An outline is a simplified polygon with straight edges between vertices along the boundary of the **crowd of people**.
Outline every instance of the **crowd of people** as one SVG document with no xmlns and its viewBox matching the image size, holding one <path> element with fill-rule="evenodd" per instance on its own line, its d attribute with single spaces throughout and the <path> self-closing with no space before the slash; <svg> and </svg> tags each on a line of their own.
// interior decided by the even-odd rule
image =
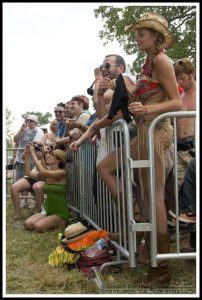
<svg viewBox="0 0 202 300">
<path fill-rule="evenodd" d="M 126 120 L 130 129 L 130 139 L 131 157 L 135 160 L 147 160 L 147 135 L 149 126 L 156 117 L 166 112 L 196 110 L 196 92 L 195 67 L 189 58 L 181 58 L 172 63 L 164 50 L 172 47 L 173 37 L 168 27 L 167 19 L 156 13 L 146 12 L 136 23 L 126 27 L 125 32 L 134 32 L 134 43 L 137 43 L 138 50 L 145 52 L 146 58 L 141 74 L 136 81 L 126 67 L 126 63 L 120 55 L 112 54 L 105 56 L 102 65 L 94 70 L 95 77 L 92 101 L 96 112 L 92 116 L 89 110 L 89 99 L 84 95 L 76 95 L 64 105 L 60 102 L 54 109 L 55 119 L 51 121 L 50 132 L 44 135 L 37 125 L 38 121 L 36 115 L 29 115 L 13 139 L 18 146 L 16 157 L 16 180 L 11 187 L 11 194 L 14 207 L 16 220 L 20 218 L 20 200 L 19 193 L 33 189 L 38 212 L 26 220 L 24 224 L 26 230 L 33 230 L 40 232 L 66 225 L 69 215 L 68 204 L 66 200 L 66 191 L 69 179 L 65 166 L 68 160 L 69 151 L 77 151 L 84 141 L 89 140 L 92 144 L 96 141 L 98 149 L 96 167 L 98 173 L 110 191 L 113 199 L 117 205 L 118 190 L 115 173 L 116 167 L 115 151 L 107 154 L 107 147 L 105 127 L 110 126 L 116 120 L 121 118 Z M 173 127 L 172 120 L 167 118 L 161 121 L 154 130 L 155 178 L 157 229 L 157 245 L 158 253 L 170 253 L 170 239 L 167 220 L 168 213 L 165 203 L 165 193 L 168 168 L 172 173 L 173 159 L 168 167 L 166 162 L 173 144 Z M 193 118 L 177 118 L 178 178 L 179 186 L 182 185 L 188 164 L 195 154 L 195 126 Z M 138 202 L 141 213 L 141 222 L 149 222 L 148 198 L 148 169 L 139 168 L 136 175 L 139 188 Z M 171 271 L 167 261 L 160 261 L 157 267 L 149 267 L 147 278 L 148 282 L 171 282 Z M 184 221 L 189 220 L 197 211 L 190 211 L 195 205 L 188 204 L 185 210 L 186 201 L 183 197 L 183 207 Z M 150 241 L 148 233 L 142 233 L 146 243 L 146 249 L 150 249 Z M 123 102 L 126 97 L 129 102 Z"/>
</svg>

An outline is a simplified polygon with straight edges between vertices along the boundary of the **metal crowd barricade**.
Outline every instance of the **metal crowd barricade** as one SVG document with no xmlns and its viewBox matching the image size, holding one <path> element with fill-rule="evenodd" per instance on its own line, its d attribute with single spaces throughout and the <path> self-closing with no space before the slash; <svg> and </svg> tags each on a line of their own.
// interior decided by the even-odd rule
<svg viewBox="0 0 202 300">
<path fill-rule="evenodd" d="M 6 151 L 6 198 L 10 198 L 10 188 L 11 184 L 15 181 L 15 166 L 13 157 L 14 151 L 17 149 L 11 148 L 7 148 Z"/>
<path fill-rule="evenodd" d="M 178 198 L 178 191 L 177 158 L 177 139 L 176 118 L 180 117 L 187 118 L 196 118 L 196 111 L 182 111 L 180 112 L 171 112 L 165 113 L 155 118 L 149 128 L 148 135 L 148 158 L 150 162 L 150 181 L 151 187 L 150 191 L 151 225 L 151 262 L 152 266 L 156 266 L 156 261 L 161 261 L 165 259 L 169 260 L 174 259 L 196 259 L 196 252 L 188 253 L 180 253 L 180 249 L 179 244 L 180 244 L 179 231 L 179 226 L 178 205 L 179 207 Z M 153 137 L 153 133 L 156 126 L 161 120 L 167 118 L 173 118 L 174 134 L 174 166 L 175 188 L 175 195 L 176 217 L 176 253 L 161 254 L 157 254 L 156 231 L 156 215 L 155 192 L 155 171 L 154 156 Z"/>
<path fill-rule="evenodd" d="M 177 151 L 176 118 L 181 117 L 196 117 L 196 112 L 169 112 L 161 115 L 154 120 L 149 127 L 148 136 L 148 159 L 135 161 L 131 159 L 130 150 L 130 141 L 128 127 L 124 120 L 118 120 L 110 127 L 106 129 L 107 135 L 107 140 L 109 147 L 108 152 L 115 151 L 116 155 L 116 173 L 118 200 L 118 206 L 116 206 L 107 188 L 98 175 L 95 170 L 96 160 L 96 147 L 86 142 L 82 145 L 77 153 L 73 153 L 73 162 L 68 168 L 69 178 L 68 185 L 69 189 L 68 198 L 69 207 L 83 218 L 85 218 L 96 230 L 104 229 L 110 232 L 119 233 L 117 242 L 111 240 L 111 242 L 117 249 L 117 260 L 103 265 L 101 269 L 110 264 L 116 264 L 128 262 L 131 267 L 136 267 L 136 261 L 135 257 L 136 247 L 136 233 L 140 231 L 146 231 L 150 232 L 151 238 L 151 264 L 153 267 L 157 266 L 157 262 L 166 259 L 191 259 L 196 258 L 196 253 L 180 253 L 179 246 L 179 219 L 177 218 L 176 232 L 177 248 L 176 253 L 161 254 L 157 254 L 156 219 L 155 186 L 155 171 L 154 158 L 153 139 L 154 129 L 160 120 L 167 118 L 173 118 L 174 122 L 174 144 L 175 148 L 174 155 L 175 185 L 175 189 L 176 205 L 178 205 L 177 178 L 177 169 L 176 165 L 177 157 Z M 133 172 L 135 168 L 149 168 L 149 179 L 150 202 L 151 218 L 149 223 L 137 223 L 134 218 L 134 209 L 135 199 L 133 193 Z M 97 186 L 95 183 L 95 174 L 97 174 Z M 122 193 L 119 196 L 119 189 L 120 185 Z M 127 212 L 121 215 L 121 211 Z M 126 204 L 124 199 L 127 199 Z"/>
<path fill-rule="evenodd" d="M 127 233 L 129 229 L 126 215 L 124 213 L 122 218 L 121 215 L 121 211 L 126 211 L 125 194 L 127 198 L 132 197 L 132 192 L 128 193 L 129 187 L 126 185 L 131 182 L 130 176 L 130 172 L 126 173 L 123 167 L 126 162 L 127 155 L 123 153 L 128 153 L 129 149 L 129 144 L 123 141 L 124 139 L 128 140 L 129 136 L 127 124 L 123 120 L 119 120 L 110 128 L 106 129 L 107 142 L 108 148 L 108 153 L 115 149 L 117 158 L 118 156 L 118 144 L 123 146 L 120 157 L 121 160 L 120 169 L 117 165 L 116 175 L 116 179 L 122 187 L 122 197 L 118 197 L 118 209 L 116 206 L 108 189 L 99 176 L 96 170 L 96 166 L 97 146 L 86 142 L 80 147 L 79 151 L 73 154 L 73 163 L 67 165 L 68 177 L 68 203 L 70 208 L 77 214 L 79 213 L 80 217 L 86 219 L 95 229 L 99 230 L 104 229 L 112 233 L 117 234 L 117 242 L 111 240 L 111 242 L 118 250 L 117 260 L 106 264 L 118 264 L 128 262 L 129 254 L 129 244 L 127 241 Z M 130 205 L 133 201 L 129 201 L 126 205 Z M 128 210 L 132 212 L 132 207 Z M 123 158 L 126 161 L 123 163 Z M 106 266 L 105 263 L 102 268 Z"/>
<path fill-rule="evenodd" d="M 14 153 L 17 149 L 21 150 L 25 150 L 25 148 L 6 148 L 6 198 L 10 198 L 11 197 L 10 192 L 10 187 L 16 180 L 16 166 L 14 157 Z M 21 194 L 20 195 L 20 199 L 34 199 L 34 197 L 32 193 L 31 193 L 26 196 Z"/>
<path fill-rule="evenodd" d="M 117 241 L 111 239 L 111 242 L 117 250 L 117 260 L 103 265 L 101 269 L 110 264 L 114 264 L 129 263 L 129 267 L 136 267 L 136 261 L 135 257 L 136 247 L 136 234 L 140 231 L 146 231 L 150 232 L 151 238 L 151 264 L 153 267 L 157 266 L 157 262 L 166 259 L 196 259 L 196 253 L 180 253 L 179 244 L 179 217 L 176 218 L 176 253 L 161 254 L 157 254 L 156 221 L 155 182 L 155 172 L 153 139 L 154 129 L 158 122 L 165 118 L 173 118 L 174 124 L 174 159 L 175 181 L 175 188 L 176 208 L 178 207 L 177 172 L 177 147 L 176 118 L 181 117 L 196 117 L 196 112 L 170 112 L 158 116 L 150 125 L 148 132 L 148 160 L 132 160 L 130 153 L 130 139 L 127 123 L 123 120 L 118 120 L 110 127 L 106 129 L 106 133 L 108 149 L 108 153 L 115 151 L 116 157 L 116 170 L 115 175 L 116 177 L 118 198 L 116 206 L 108 189 L 99 176 L 96 170 L 96 166 L 97 146 L 89 144 L 88 142 L 83 143 L 78 152 L 69 154 L 73 158 L 73 163 L 68 163 L 66 167 L 68 175 L 67 183 L 68 187 L 67 201 L 70 208 L 76 215 L 87 220 L 95 229 L 99 230 L 104 229 L 112 233 L 117 234 Z M 136 202 L 133 191 L 134 180 L 133 179 L 133 173 L 135 168 L 149 168 L 149 181 L 151 220 L 147 223 L 136 223 L 134 216 L 134 205 Z M 13 163 L 9 165 L 9 152 L 15 149 L 7 148 L 6 177 L 6 184 L 8 180 L 14 181 L 15 167 Z M 11 168 L 12 176 L 8 176 L 10 170 Z M 8 190 L 5 196 L 10 197 Z"/>
</svg>

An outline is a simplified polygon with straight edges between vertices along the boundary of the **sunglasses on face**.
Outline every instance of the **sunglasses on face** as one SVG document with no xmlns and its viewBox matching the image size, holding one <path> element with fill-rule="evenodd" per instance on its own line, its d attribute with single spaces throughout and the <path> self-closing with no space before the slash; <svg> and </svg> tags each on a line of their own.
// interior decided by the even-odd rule
<svg viewBox="0 0 202 300">
<path fill-rule="evenodd" d="M 65 111 L 54 111 L 55 114 L 59 113 L 60 114 L 64 112 Z"/>
<path fill-rule="evenodd" d="M 103 68 L 106 68 L 104 69 L 109 70 L 111 66 L 118 66 L 118 64 L 114 64 L 107 63 L 100 65 L 100 68 L 99 66 L 101 72 Z"/>
<path fill-rule="evenodd" d="M 36 122 L 34 120 L 28 119 L 27 118 L 26 122 Z"/>
<path fill-rule="evenodd" d="M 178 65 L 182 66 L 184 62 L 185 63 L 187 61 L 184 60 L 178 60 L 180 61 L 176 61 L 173 65 L 174 66 Z"/>
<path fill-rule="evenodd" d="M 56 158 L 57 159 L 58 159 L 57 155 L 53 154 L 53 150 L 48 150 L 44 153 L 47 155 L 48 153 L 48 155 Z"/>
</svg>

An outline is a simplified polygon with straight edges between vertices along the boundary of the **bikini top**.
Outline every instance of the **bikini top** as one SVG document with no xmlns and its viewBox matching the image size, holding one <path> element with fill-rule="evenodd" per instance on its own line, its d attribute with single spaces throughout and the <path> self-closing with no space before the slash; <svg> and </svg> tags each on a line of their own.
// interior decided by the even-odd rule
<svg viewBox="0 0 202 300">
<path fill-rule="evenodd" d="M 160 83 L 158 82 L 153 82 L 155 81 L 141 79 L 136 83 L 136 87 L 132 92 L 135 98 L 136 99 L 143 100 L 149 98 L 150 96 L 159 92 L 162 90 L 162 87 Z"/>
<path fill-rule="evenodd" d="M 136 82 L 136 86 L 132 93 L 136 100 L 143 100 L 149 98 L 150 96 L 159 92 L 163 89 L 162 88 L 161 83 L 150 80 L 152 79 L 152 71 L 153 59 L 155 58 L 151 58 L 147 57 L 142 69 L 142 74 L 140 74 L 149 77 L 149 80 L 143 79 L 141 79 Z M 163 52 L 163 49 L 161 47 L 158 51 L 157 55 L 162 52 Z"/>
</svg>

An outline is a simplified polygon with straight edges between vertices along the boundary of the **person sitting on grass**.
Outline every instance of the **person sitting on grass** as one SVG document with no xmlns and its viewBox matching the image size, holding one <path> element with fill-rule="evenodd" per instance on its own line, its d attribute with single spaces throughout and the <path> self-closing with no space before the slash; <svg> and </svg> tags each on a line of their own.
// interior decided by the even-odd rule
<svg viewBox="0 0 202 300">
<path fill-rule="evenodd" d="M 30 155 L 36 165 L 37 171 L 31 171 L 28 164 L 25 164 L 25 170 L 31 178 L 36 178 L 40 175 L 46 178 L 46 183 L 44 187 L 44 202 L 42 206 L 42 211 L 30 217 L 24 222 L 24 226 L 26 230 L 34 231 L 39 232 L 44 232 L 48 230 L 64 227 L 69 217 L 69 212 L 66 197 L 66 189 L 67 177 L 65 167 L 65 162 L 67 162 L 67 157 L 64 151 L 60 149 L 45 151 L 45 161 L 49 168 L 47 169 L 42 166 L 40 162 L 35 153 L 33 145 L 28 145 L 26 151 L 26 162 Z"/>
</svg>

